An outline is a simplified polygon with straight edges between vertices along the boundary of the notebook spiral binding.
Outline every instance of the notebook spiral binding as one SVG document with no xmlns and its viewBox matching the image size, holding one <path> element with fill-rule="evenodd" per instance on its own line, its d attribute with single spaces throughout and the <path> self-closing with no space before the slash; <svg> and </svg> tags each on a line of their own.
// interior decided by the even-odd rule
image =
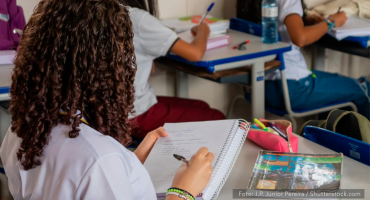
<svg viewBox="0 0 370 200">
<path fill-rule="evenodd" d="M 242 138 L 239 144 L 239 146 L 233 159 L 230 166 L 227 171 L 221 182 L 217 188 L 216 191 L 212 197 L 211 200 L 213 200 L 217 199 L 218 196 L 227 179 L 230 174 L 235 163 L 243 145 L 247 137 L 247 134 L 250 128 L 249 122 L 243 119 L 239 119 L 234 125 L 232 130 L 231 131 L 227 140 L 231 139 L 232 140 L 231 136 L 236 136 L 232 134 L 232 133 L 236 132 L 238 128 L 244 130 L 244 133 Z M 226 150 L 221 152 L 225 152 L 221 159 L 217 160 L 215 166 L 216 172 L 218 168 L 220 160 L 222 161 L 224 158 L 226 154 Z M 224 150 L 225 149 L 225 145 L 222 149 Z M 212 177 L 213 179 L 213 175 L 212 173 Z"/>
</svg>

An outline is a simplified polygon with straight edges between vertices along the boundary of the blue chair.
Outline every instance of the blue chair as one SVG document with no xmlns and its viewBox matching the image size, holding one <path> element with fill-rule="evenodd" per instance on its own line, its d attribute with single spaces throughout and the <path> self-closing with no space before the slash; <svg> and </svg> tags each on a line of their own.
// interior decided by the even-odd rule
<svg viewBox="0 0 370 200">
<path fill-rule="evenodd" d="M 284 61 L 283 54 L 279 54 L 276 59 L 280 61 L 281 63 L 280 69 L 284 100 L 285 106 L 285 110 L 280 110 L 272 108 L 266 108 L 266 110 L 277 115 L 284 117 L 288 117 L 292 123 L 293 127 L 293 131 L 296 132 L 297 128 L 297 124 L 295 118 L 296 117 L 304 117 L 330 111 L 339 108 L 350 107 L 353 111 L 357 112 L 357 108 L 355 104 L 351 102 L 341 102 L 330 104 L 320 107 L 308 109 L 292 109 L 290 99 L 288 86 L 286 77 L 285 72 L 285 66 Z M 230 29 L 237 30 L 262 37 L 262 26 L 245 20 L 232 18 L 230 22 Z M 235 97 L 230 107 L 228 114 L 228 118 L 230 118 L 232 114 L 237 101 L 241 99 L 246 99 L 246 97 L 240 95 Z M 280 35 L 279 40 L 280 42 Z"/>
<path fill-rule="evenodd" d="M 304 129 L 303 137 L 309 140 L 325 147 L 333 150 L 337 152 L 341 152 L 345 155 L 366 165 L 370 166 L 370 144 L 364 142 L 344 135 L 327 130 L 321 128 L 310 126 L 306 126 Z"/>
</svg>

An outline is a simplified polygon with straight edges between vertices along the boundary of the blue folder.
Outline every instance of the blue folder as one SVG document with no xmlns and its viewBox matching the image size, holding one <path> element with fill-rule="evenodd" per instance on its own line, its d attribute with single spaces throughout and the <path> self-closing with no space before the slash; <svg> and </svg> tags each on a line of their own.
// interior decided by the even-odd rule
<svg viewBox="0 0 370 200">
<path fill-rule="evenodd" d="M 304 130 L 304 135 L 302 136 L 311 141 L 321 145 L 334 151 L 343 153 L 344 155 L 360 162 L 369 166 L 370 166 L 370 144 L 349 137 L 344 135 L 327 130 L 321 128 L 310 126 L 306 126 Z"/>
<path fill-rule="evenodd" d="M 347 37 L 340 41 L 348 41 L 358 43 L 362 48 L 366 49 L 369 45 L 368 45 L 370 41 L 370 36 L 351 36 Z M 329 34 L 326 34 L 331 37 L 333 37 Z"/>
</svg>

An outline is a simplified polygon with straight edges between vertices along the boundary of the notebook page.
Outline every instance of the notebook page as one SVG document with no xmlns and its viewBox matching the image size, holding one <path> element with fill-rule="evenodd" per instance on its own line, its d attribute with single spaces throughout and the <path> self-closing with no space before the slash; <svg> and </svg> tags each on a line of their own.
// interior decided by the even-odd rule
<svg viewBox="0 0 370 200">
<path fill-rule="evenodd" d="M 343 26 L 332 29 L 336 32 L 354 32 L 364 30 L 369 30 L 370 28 L 370 20 L 360 18 L 355 16 L 351 16 L 350 18 L 349 16 L 347 22 Z"/>
<path fill-rule="evenodd" d="M 215 159 L 211 165 L 214 166 L 229 135 L 236 120 L 224 120 L 220 121 L 196 122 L 172 124 L 165 124 L 164 128 L 165 128 L 169 136 L 165 138 L 159 138 L 153 148 L 144 164 L 150 176 L 155 188 L 156 194 L 161 194 L 165 193 L 172 183 L 174 176 L 182 163 L 174 158 L 172 154 L 178 154 L 183 156 L 188 159 L 190 159 L 192 155 L 202 147 L 206 147 L 215 155 Z"/>
</svg>

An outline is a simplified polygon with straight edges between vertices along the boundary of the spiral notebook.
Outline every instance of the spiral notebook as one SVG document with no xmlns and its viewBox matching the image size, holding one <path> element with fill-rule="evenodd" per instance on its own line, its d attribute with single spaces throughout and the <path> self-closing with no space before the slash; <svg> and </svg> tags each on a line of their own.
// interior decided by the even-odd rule
<svg viewBox="0 0 370 200">
<path fill-rule="evenodd" d="M 212 166 L 214 170 L 212 174 L 211 179 L 204 191 L 196 199 L 210 200 L 216 199 L 220 191 L 228 177 L 239 154 L 241 148 L 247 136 L 249 129 L 249 124 L 244 120 L 222 120 L 220 121 L 194 122 L 166 124 L 164 126 L 169 136 L 165 138 L 159 138 L 150 153 L 144 165 L 148 171 L 155 188 L 158 199 L 165 199 L 165 194 L 168 188 L 170 188 L 175 175 L 182 163 L 174 158 L 173 154 L 181 155 L 188 159 L 201 147 L 207 147 L 215 156 Z"/>
</svg>

